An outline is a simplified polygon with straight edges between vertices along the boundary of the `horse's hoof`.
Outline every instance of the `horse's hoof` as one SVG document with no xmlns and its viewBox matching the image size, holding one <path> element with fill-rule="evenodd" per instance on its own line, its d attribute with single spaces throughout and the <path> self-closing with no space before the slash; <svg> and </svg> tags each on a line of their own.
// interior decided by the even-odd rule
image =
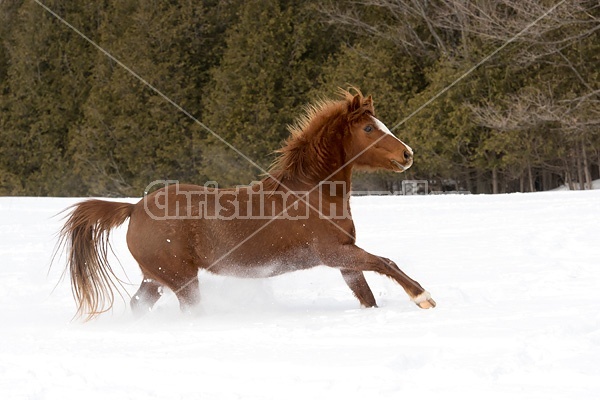
<svg viewBox="0 0 600 400">
<path fill-rule="evenodd" d="M 425 309 L 434 308 L 436 307 L 436 303 L 433 299 L 429 299 L 427 300 L 426 300 L 417 304 L 420 308 Z"/>
<path fill-rule="evenodd" d="M 424 291 L 424 292 L 414 298 L 413 299 L 413 300 L 420 308 L 425 309 L 433 308 L 436 306 L 436 302 L 432 299 L 430 293 L 426 291 Z"/>
</svg>

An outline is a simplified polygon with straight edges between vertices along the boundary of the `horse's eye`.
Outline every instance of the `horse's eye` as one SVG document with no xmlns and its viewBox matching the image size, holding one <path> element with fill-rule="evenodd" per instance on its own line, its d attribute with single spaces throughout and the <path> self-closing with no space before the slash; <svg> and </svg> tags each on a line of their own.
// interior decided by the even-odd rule
<svg viewBox="0 0 600 400">
<path fill-rule="evenodd" d="M 371 125 L 367 125 L 364 129 L 365 132 L 370 133 L 372 132 L 373 128 Z"/>
</svg>

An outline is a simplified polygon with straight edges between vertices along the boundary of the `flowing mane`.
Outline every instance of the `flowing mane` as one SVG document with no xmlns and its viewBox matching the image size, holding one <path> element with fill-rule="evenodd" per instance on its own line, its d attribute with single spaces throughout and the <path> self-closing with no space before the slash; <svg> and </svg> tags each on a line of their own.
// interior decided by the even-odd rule
<svg viewBox="0 0 600 400">
<path fill-rule="evenodd" d="M 305 114 L 288 127 L 290 134 L 283 147 L 276 152 L 280 154 L 271 166 L 267 180 L 275 180 L 280 182 L 294 179 L 304 182 L 314 182 L 324 178 L 344 164 L 346 151 L 350 137 L 348 133 L 350 124 L 367 114 L 375 116 L 371 96 L 364 97 L 358 89 L 354 89 L 359 96 L 354 95 L 348 91 L 340 89 L 341 100 L 321 100 L 305 108 Z"/>
</svg>

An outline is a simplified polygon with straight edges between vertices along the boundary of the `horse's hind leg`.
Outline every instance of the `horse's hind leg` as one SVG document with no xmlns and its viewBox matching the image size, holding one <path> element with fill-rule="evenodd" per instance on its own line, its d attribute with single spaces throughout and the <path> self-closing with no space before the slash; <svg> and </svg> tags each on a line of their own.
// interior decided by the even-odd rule
<svg viewBox="0 0 600 400">
<path fill-rule="evenodd" d="M 352 291 L 361 304 L 363 306 L 368 308 L 373 307 L 377 307 L 376 301 L 368 284 L 364 276 L 363 272 L 359 271 L 355 271 L 347 269 L 341 269 L 341 273 L 346 283 Z"/>
<path fill-rule="evenodd" d="M 162 293 L 161 289 L 159 296 L 150 296 L 156 294 L 156 290 L 159 286 L 163 285 L 171 290 L 176 296 L 180 304 L 181 311 L 190 312 L 199 304 L 200 296 L 198 278 L 198 268 L 188 267 L 191 263 L 182 262 L 177 264 L 173 263 L 160 263 L 156 262 L 154 270 L 148 270 L 146 274 L 158 278 L 154 280 L 149 280 L 145 279 L 139 292 L 147 293 L 144 289 L 148 288 L 149 296 L 143 297 L 153 304 L 155 303 Z"/>
<path fill-rule="evenodd" d="M 179 301 L 181 310 L 186 313 L 191 313 L 198 307 L 200 300 L 200 293 L 197 272 L 193 275 L 185 276 L 180 276 L 168 283 L 169 288 L 175 293 Z"/>
<path fill-rule="evenodd" d="M 144 278 L 136 294 L 131 298 L 130 305 L 134 314 L 138 315 L 142 315 L 151 310 L 155 303 L 159 300 L 163 293 L 162 285 L 152 279 Z"/>
</svg>

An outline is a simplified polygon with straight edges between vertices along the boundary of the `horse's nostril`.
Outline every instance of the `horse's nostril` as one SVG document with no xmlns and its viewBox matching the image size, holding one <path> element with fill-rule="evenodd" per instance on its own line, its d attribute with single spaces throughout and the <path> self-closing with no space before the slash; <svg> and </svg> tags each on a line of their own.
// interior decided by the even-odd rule
<svg viewBox="0 0 600 400">
<path fill-rule="evenodd" d="M 405 160 L 410 160 L 412 158 L 412 154 L 409 151 L 405 150 L 404 152 L 404 156 Z"/>
</svg>

